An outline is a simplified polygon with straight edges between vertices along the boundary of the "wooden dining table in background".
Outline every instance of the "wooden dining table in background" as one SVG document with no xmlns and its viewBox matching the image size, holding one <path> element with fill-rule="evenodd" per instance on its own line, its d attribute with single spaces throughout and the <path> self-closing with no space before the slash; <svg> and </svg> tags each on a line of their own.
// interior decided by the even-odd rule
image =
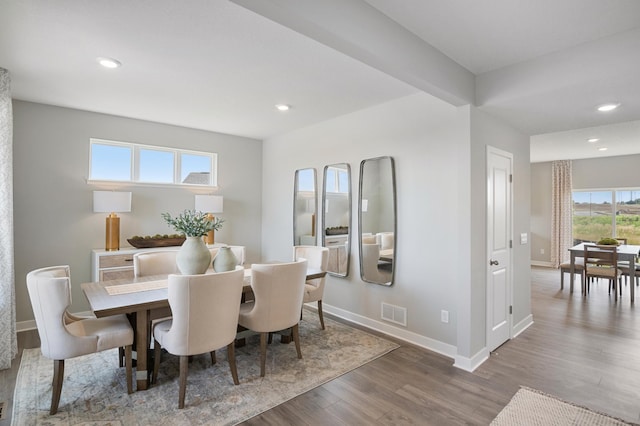
<svg viewBox="0 0 640 426">
<path fill-rule="evenodd" d="M 634 265 L 637 257 L 640 253 L 640 246 L 636 245 L 623 245 L 625 244 L 617 246 L 617 253 L 618 261 L 628 261 L 630 266 L 629 270 L 630 280 L 630 299 L 631 303 L 634 303 L 635 291 L 635 269 Z M 582 257 L 584 253 L 584 248 L 585 244 L 594 244 L 592 243 L 580 243 L 570 248 L 570 290 L 572 293 L 574 286 L 575 262 L 576 257 Z M 581 285 L 583 294 L 585 295 L 584 280 L 583 278 Z"/>
<path fill-rule="evenodd" d="M 136 390 L 144 390 L 148 388 L 150 369 L 148 344 L 150 336 L 149 322 L 153 319 L 171 313 L 168 301 L 167 275 L 160 275 L 108 281 L 81 283 L 81 288 L 84 293 L 95 316 L 99 318 L 113 315 L 128 314 L 131 318 L 135 318 L 134 323 L 136 342 Z M 320 278 L 326 275 L 325 271 L 309 268 L 307 272 L 307 280 Z M 130 286 L 133 284 L 140 288 L 135 291 L 127 287 L 126 292 L 115 292 L 115 294 L 109 294 L 108 288 L 114 286 Z M 245 273 L 245 284 L 243 292 L 250 292 L 251 268 L 246 268 Z M 150 284 L 149 289 L 145 289 L 145 283 Z"/>
</svg>

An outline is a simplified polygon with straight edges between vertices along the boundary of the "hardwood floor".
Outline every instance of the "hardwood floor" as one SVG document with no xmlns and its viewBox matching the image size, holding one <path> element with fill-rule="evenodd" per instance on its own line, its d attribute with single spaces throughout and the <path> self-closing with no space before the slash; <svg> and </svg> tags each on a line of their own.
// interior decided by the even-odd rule
<svg viewBox="0 0 640 426">
<path fill-rule="evenodd" d="M 432 425 L 487 425 L 508 402 L 521 385 L 541 390 L 566 400 L 634 422 L 640 422 L 640 316 L 629 302 L 628 287 L 618 303 L 608 294 L 606 282 L 595 283 L 587 297 L 580 296 L 579 290 L 570 295 L 566 284 L 564 291 L 559 290 L 559 270 L 532 267 L 532 304 L 534 324 L 519 336 L 497 349 L 485 363 L 474 372 L 469 373 L 453 367 L 451 359 L 402 342 L 400 348 L 376 360 L 247 421 L 243 425 L 322 425 L 351 424 L 398 425 L 409 424 Z M 18 366 L 15 360 L 11 369 L 0 372 L 0 397 L 10 405 Z M 33 331 L 19 335 L 20 349 L 39 345 Z M 0 420 L 0 426 L 8 426 L 11 420 Z"/>
</svg>

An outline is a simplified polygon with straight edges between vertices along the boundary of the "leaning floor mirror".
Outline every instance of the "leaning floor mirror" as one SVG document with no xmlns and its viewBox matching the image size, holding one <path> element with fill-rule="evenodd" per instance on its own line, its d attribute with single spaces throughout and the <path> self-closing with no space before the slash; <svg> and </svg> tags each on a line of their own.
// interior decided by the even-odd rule
<svg viewBox="0 0 640 426">
<path fill-rule="evenodd" d="M 388 286 L 392 285 L 395 276 L 396 228 L 396 197 L 395 168 L 393 158 L 388 156 L 363 160 L 360 165 L 358 210 L 360 275 L 363 281 Z"/>
<path fill-rule="evenodd" d="M 316 208 L 316 170 L 312 168 L 295 170 L 294 195 L 293 230 L 294 240 L 293 245 L 317 245 L 316 230 L 316 219 L 317 215 Z"/>
<path fill-rule="evenodd" d="M 322 200 L 323 219 L 322 224 L 322 246 L 329 248 L 329 259 L 327 272 L 332 275 L 344 277 L 348 275 L 350 257 L 349 253 L 351 213 L 351 181 L 349 164 L 340 163 L 326 166 L 324 170 Z"/>
</svg>

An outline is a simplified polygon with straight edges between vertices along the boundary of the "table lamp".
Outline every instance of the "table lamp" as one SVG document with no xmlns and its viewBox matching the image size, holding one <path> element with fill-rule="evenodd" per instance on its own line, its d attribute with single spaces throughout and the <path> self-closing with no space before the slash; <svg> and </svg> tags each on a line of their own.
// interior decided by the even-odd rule
<svg viewBox="0 0 640 426">
<path fill-rule="evenodd" d="M 118 212 L 131 212 L 131 192 L 99 191 L 93 191 L 93 211 L 96 213 L 110 213 L 106 218 L 106 228 L 105 251 L 114 251 L 119 250 L 120 246 L 119 242 L 120 230 L 120 218 L 115 214 Z"/>
<path fill-rule="evenodd" d="M 195 210 L 198 211 L 203 212 L 208 214 L 208 219 L 212 221 L 214 218 L 213 213 L 223 213 L 223 196 L 205 195 L 195 195 Z M 212 230 L 207 233 L 205 239 L 206 244 L 214 244 L 214 232 L 216 232 Z"/>
</svg>

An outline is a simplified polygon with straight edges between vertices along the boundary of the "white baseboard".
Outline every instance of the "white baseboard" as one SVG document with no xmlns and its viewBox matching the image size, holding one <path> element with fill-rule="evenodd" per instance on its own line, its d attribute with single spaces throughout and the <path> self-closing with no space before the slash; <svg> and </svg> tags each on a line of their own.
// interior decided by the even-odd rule
<svg viewBox="0 0 640 426">
<path fill-rule="evenodd" d="M 513 327 L 513 338 L 517 337 L 517 336 L 523 332 L 534 323 L 532 314 L 530 314 Z"/>
<path fill-rule="evenodd" d="M 37 329 L 36 325 L 35 320 L 28 320 L 26 321 L 16 322 L 16 332 L 21 332 L 26 331 L 33 330 Z M 94 317 L 93 313 L 90 311 L 82 311 L 84 312 L 73 313 L 73 315 L 83 317 Z"/>
<path fill-rule="evenodd" d="M 454 367 L 456 367 L 469 372 L 473 372 L 477 368 L 485 361 L 489 358 L 489 352 L 486 347 L 480 350 L 473 356 L 469 358 L 468 357 L 456 356 L 455 359 Z"/>
<path fill-rule="evenodd" d="M 543 261 L 537 261 L 531 260 L 531 266 L 537 266 L 542 267 L 553 268 L 553 264 L 551 262 Z"/>
<path fill-rule="evenodd" d="M 385 334 L 398 339 L 451 358 L 455 358 L 457 350 L 456 346 L 448 344 L 429 338 L 420 335 L 410 331 L 400 329 L 394 326 L 341 309 L 331 305 L 327 305 L 323 303 L 323 311 L 348 321 Z"/>
</svg>

